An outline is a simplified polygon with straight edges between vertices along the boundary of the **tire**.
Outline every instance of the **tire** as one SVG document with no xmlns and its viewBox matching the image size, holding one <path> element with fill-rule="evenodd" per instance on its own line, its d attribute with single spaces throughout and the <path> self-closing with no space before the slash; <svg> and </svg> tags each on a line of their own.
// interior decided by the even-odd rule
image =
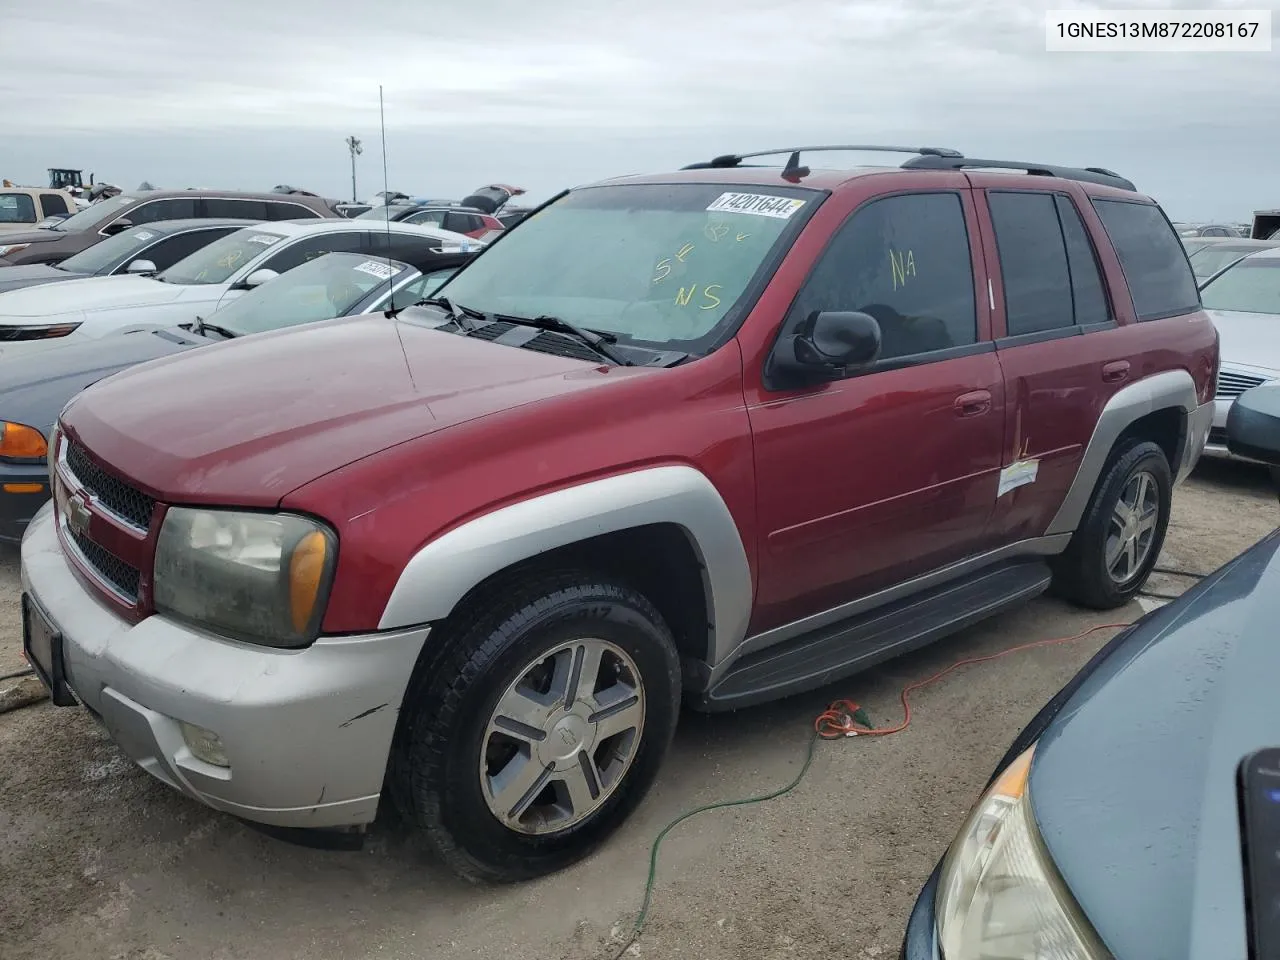
<svg viewBox="0 0 1280 960">
<path fill-rule="evenodd" d="M 1083 606 L 1100 610 L 1113 609 L 1128 603 L 1143 587 L 1160 554 L 1169 519 L 1173 481 L 1170 467 L 1162 449 L 1154 442 L 1134 440 L 1114 453 L 1067 548 L 1054 565 L 1054 591 Z M 1149 537 L 1136 533 L 1144 524 L 1121 528 L 1116 509 L 1123 494 L 1129 503 L 1144 475 L 1152 487 L 1143 496 L 1144 501 L 1156 510 Z M 1112 567 L 1107 548 L 1114 537 L 1127 544 L 1130 535 L 1137 535 L 1132 554 L 1125 549 Z"/>
<path fill-rule="evenodd" d="M 680 662 L 672 634 L 656 608 L 633 588 L 586 573 L 540 574 L 471 607 L 471 614 L 427 641 L 442 652 L 417 668 L 406 695 L 389 774 L 389 788 L 402 816 L 453 871 L 473 882 L 515 882 L 553 873 L 587 856 L 628 817 L 652 784 L 672 739 L 680 706 Z M 600 684 L 587 684 L 588 665 L 599 663 Z M 575 677 L 581 679 L 578 698 L 563 695 Z M 610 732 L 630 723 L 632 732 Z"/>
</svg>

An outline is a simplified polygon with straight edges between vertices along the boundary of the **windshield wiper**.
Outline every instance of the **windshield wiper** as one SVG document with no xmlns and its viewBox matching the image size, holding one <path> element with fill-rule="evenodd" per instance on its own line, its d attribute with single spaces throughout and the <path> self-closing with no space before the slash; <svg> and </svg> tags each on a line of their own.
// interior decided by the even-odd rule
<svg viewBox="0 0 1280 960">
<path fill-rule="evenodd" d="M 475 331 L 478 327 L 475 321 L 490 321 L 489 316 L 478 310 L 454 303 L 450 298 L 443 296 L 422 299 L 414 305 L 424 305 L 435 306 L 443 308 L 448 316 L 462 329 L 468 331 Z M 388 316 L 392 317 L 397 312 L 388 311 Z M 468 322 L 462 323 L 465 318 Z"/>
<path fill-rule="evenodd" d="M 228 339 L 236 338 L 238 334 L 224 327 L 207 322 L 201 317 L 197 316 L 196 322 L 191 331 L 199 335 L 204 335 L 205 331 L 211 331 L 219 334 Z"/>
<path fill-rule="evenodd" d="M 502 314 L 495 314 L 494 319 L 510 322 L 519 325 L 529 326 L 568 335 L 585 344 L 606 360 L 621 366 L 632 366 L 636 364 L 620 354 L 610 346 L 616 342 L 616 336 L 587 329 L 555 316 L 543 315 L 531 318 Z"/>
</svg>

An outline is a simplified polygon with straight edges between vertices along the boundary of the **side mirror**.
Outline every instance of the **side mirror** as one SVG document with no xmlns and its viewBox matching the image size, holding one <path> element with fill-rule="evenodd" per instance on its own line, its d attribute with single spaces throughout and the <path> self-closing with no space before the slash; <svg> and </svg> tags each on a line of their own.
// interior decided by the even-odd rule
<svg viewBox="0 0 1280 960">
<path fill-rule="evenodd" d="M 133 225 L 132 221 L 127 218 L 120 218 L 105 226 L 102 231 L 107 235 L 111 236 L 119 233 L 132 227 Z"/>
<path fill-rule="evenodd" d="M 1280 383 L 1255 387 L 1240 394 L 1229 409 L 1226 426 L 1228 450 L 1235 455 L 1270 465 L 1272 478 L 1280 493 Z"/>
<path fill-rule="evenodd" d="M 153 261 L 142 259 L 137 259 L 128 264 L 126 269 L 126 273 L 131 274 L 153 274 L 159 271 Z"/>
<path fill-rule="evenodd" d="M 266 268 L 262 268 L 253 272 L 240 283 L 236 288 L 247 290 L 255 288 L 279 276 L 279 272 Z"/>
<path fill-rule="evenodd" d="M 781 338 L 775 346 L 771 360 L 771 372 L 791 381 L 820 382 L 838 379 L 852 370 L 868 366 L 878 358 L 881 347 L 881 330 L 875 318 L 868 314 L 854 311 L 814 311 L 802 322 L 794 335 Z"/>
</svg>

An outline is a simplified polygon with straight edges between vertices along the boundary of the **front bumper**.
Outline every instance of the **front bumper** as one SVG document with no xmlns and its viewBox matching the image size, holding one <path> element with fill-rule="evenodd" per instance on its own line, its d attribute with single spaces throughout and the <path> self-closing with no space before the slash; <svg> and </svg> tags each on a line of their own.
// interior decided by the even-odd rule
<svg viewBox="0 0 1280 960">
<path fill-rule="evenodd" d="M 0 542 L 19 542 L 30 520 L 50 498 L 47 467 L 44 463 L 22 464 L 11 462 L 0 462 Z M 25 492 L 11 492 L 10 487 L 24 489 L 39 484 L 39 491 Z"/>
<path fill-rule="evenodd" d="M 42 609 L 63 637 L 63 660 L 68 686 L 134 762 L 171 787 L 208 806 L 251 821 L 288 828 L 333 828 L 367 824 L 375 818 L 391 742 L 408 679 L 429 629 L 423 628 L 356 636 L 325 637 L 303 650 L 278 650 L 225 640 L 153 615 L 134 625 L 120 618 L 85 587 L 69 565 L 59 544 L 51 505 L 32 519 L 21 546 L 22 589 Z M 215 766 L 194 757 L 183 738 L 179 720 L 213 731 L 222 740 L 230 767 Z"/>
</svg>

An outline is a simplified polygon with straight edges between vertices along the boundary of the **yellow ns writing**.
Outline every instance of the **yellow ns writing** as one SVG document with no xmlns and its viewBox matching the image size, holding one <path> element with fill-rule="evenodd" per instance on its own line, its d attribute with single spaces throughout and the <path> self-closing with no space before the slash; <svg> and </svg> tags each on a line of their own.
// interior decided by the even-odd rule
<svg viewBox="0 0 1280 960">
<path fill-rule="evenodd" d="M 916 277 L 916 268 L 913 251 L 897 252 L 890 249 L 889 253 L 894 291 L 907 284 L 907 277 Z"/>
<path fill-rule="evenodd" d="M 697 308 L 704 310 L 710 310 L 719 306 L 723 301 L 714 293 L 723 287 L 719 284 L 711 284 L 703 287 L 702 296 L 708 301 Z M 695 284 L 687 288 L 682 286 L 676 294 L 675 303 L 679 306 L 688 306 L 696 293 L 699 285 Z"/>
</svg>

